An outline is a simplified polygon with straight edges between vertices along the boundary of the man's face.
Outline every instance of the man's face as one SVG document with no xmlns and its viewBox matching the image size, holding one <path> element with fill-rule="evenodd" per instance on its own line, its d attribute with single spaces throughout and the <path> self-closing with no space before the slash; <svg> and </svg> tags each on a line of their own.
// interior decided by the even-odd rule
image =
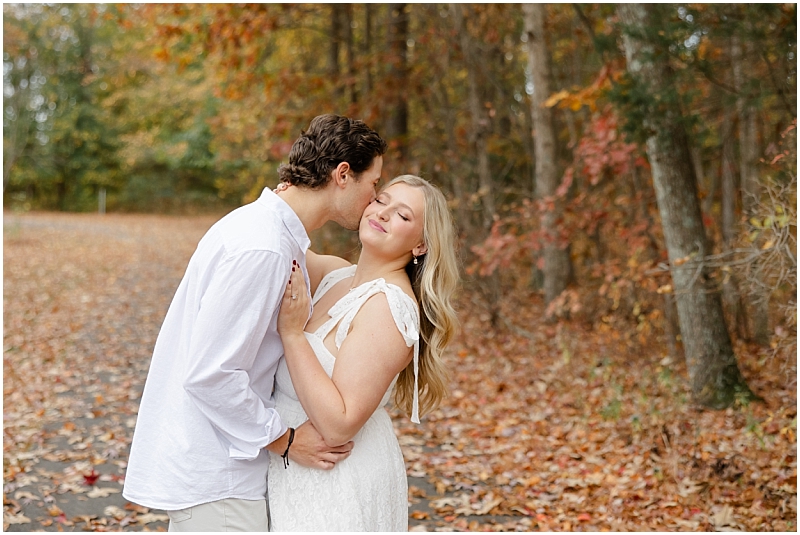
<svg viewBox="0 0 800 535">
<path fill-rule="evenodd" d="M 375 199 L 377 186 L 381 176 L 383 159 L 380 154 L 373 159 L 371 167 L 362 173 L 356 182 L 354 175 L 352 181 L 347 184 L 346 188 L 347 197 L 341 213 L 341 221 L 338 222 L 345 228 L 349 230 L 357 230 L 363 213 L 367 206 Z"/>
</svg>

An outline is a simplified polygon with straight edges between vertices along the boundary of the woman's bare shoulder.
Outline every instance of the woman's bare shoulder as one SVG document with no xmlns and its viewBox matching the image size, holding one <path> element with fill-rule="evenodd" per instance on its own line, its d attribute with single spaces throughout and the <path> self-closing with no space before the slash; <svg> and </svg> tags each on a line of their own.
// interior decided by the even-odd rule
<svg viewBox="0 0 800 535">
<path fill-rule="evenodd" d="M 316 288 L 325 276 L 329 273 L 337 269 L 351 266 L 352 264 L 345 259 L 332 255 L 323 255 L 317 254 L 308 249 L 306 256 L 306 264 L 311 285 L 311 289 L 312 293 L 316 291 Z"/>
<path fill-rule="evenodd" d="M 378 292 L 368 298 L 356 315 L 352 324 L 352 334 L 368 333 L 381 339 L 384 348 L 393 347 L 402 348 L 406 347 L 403 337 L 397 329 L 395 320 L 385 292 Z"/>
<path fill-rule="evenodd" d="M 333 255 L 316 255 L 319 263 L 322 269 L 322 277 L 337 269 L 351 266 L 352 264 L 343 258 Z"/>
</svg>

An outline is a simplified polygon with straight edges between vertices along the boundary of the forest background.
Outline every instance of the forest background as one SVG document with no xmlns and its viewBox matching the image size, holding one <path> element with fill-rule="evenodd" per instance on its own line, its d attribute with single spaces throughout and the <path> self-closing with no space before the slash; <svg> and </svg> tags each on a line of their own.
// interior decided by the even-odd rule
<svg viewBox="0 0 800 535">
<path fill-rule="evenodd" d="M 796 4 L 296 4 L 4 4 L 3 201 L 6 215 L 40 211 L 222 215 L 277 184 L 277 169 L 312 116 L 332 112 L 362 119 L 390 142 L 383 178 L 411 172 L 433 181 L 446 193 L 458 230 L 464 281 L 459 304 L 465 334 L 453 357 L 457 365 L 520 362 L 545 333 L 556 333 L 550 357 L 574 367 L 566 389 L 602 383 L 604 393 L 594 406 L 564 402 L 567 407 L 625 429 L 628 437 L 649 436 L 661 446 L 726 478 L 734 457 L 704 458 L 696 435 L 679 454 L 680 418 L 661 406 L 653 416 L 653 399 L 691 410 L 727 409 L 728 419 L 710 420 L 703 427 L 728 426 L 755 440 L 777 466 L 772 489 L 748 500 L 749 529 L 763 529 L 765 513 L 752 513 L 753 504 L 784 503 L 780 519 L 796 518 Z M 520 482 L 522 506 L 501 505 L 476 492 L 472 510 L 527 516 L 553 529 L 525 494 L 537 475 Z M 327 225 L 312 238 L 321 252 L 357 255 L 356 236 Z M 519 387 L 531 400 L 546 393 L 537 366 L 521 365 Z M 6 343 L 3 369 L 38 356 Z M 650 401 L 633 401 L 629 373 L 651 385 Z M 455 376 L 453 407 L 465 396 L 482 399 Z M 701 489 L 672 474 L 682 500 Z M 518 421 L 492 431 L 508 439 L 529 415 L 515 414 Z M 578 356 L 568 340 L 574 334 L 592 349 Z M 4 480 L 21 460 L 4 454 Z M 8 429 L 4 453 L 23 446 Z M 701 526 L 731 526 L 710 512 Z M 458 505 L 444 501 L 432 513 L 458 511 Z M 6 379 L 3 390 L 11 397 L 18 386 Z M 455 483 L 446 478 L 439 490 L 452 493 Z M 743 468 L 727 483 L 738 482 L 750 468 Z M 497 382 L 496 397 L 513 383 Z M 694 522 L 691 506 L 683 521 Z"/>
</svg>

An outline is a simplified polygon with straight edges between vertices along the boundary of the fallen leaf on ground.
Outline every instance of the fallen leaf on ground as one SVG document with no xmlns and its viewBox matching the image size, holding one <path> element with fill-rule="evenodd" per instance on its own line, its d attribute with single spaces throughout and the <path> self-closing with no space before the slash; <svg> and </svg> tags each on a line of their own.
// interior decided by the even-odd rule
<svg viewBox="0 0 800 535">
<path fill-rule="evenodd" d="M 169 522 L 169 516 L 165 514 L 145 513 L 147 514 L 141 515 L 137 519 L 138 523 L 143 525 L 155 522 Z"/>
<path fill-rule="evenodd" d="M 92 498 L 103 498 L 115 493 L 119 493 L 122 491 L 117 488 L 111 488 L 105 487 L 101 488 L 97 487 L 93 487 L 93 489 L 87 493 L 87 497 Z"/>
<path fill-rule="evenodd" d="M 104 509 L 104 515 L 113 517 L 118 520 L 122 519 L 128 514 L 124 510 L 117 506 L 112 505 L 108 506 Z"/>
<path fill-rule="evenodd" d="M 3 517 L 5 523 L 11 525 L 30 523 L 32 521 L 22 513 L 17 514 L 5 513 Z"/>
<path fill-rule="evenodd" d="M 717 531 L 728 531 L 732 530 L 737 531 L 740 526 L 735 520 L 733 508 L 729 505 L 724 505 L 714 514 L 709 519 L 709 521 L 715 529 Z"/>
<path fill-rule="evenodd" d="M 83 475 L 84 481 L 84 482 L 87 486 L 91 486 L 95 484 L 100 475 L 93 470 L 92 471 L 91 473 L 87 475 Z"/>
</svg>

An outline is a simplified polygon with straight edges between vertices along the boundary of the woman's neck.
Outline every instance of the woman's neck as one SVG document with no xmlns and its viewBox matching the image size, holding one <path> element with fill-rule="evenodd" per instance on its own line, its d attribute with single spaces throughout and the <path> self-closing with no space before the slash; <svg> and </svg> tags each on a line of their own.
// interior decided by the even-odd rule
<svg viewBox="0 0 800 535">
<path fill-rule="evenodd" d="M 366 282 L 380 278 L 383 278 L 390 281 L 398 279 L 400 277 L 406 277 L 405 270 L 407 260 L 402 258 L 388 261 L 384 259 L 374 257 L 362 250 L 351 285 L 351 289 L 356 287 Z"/>
</svg>

